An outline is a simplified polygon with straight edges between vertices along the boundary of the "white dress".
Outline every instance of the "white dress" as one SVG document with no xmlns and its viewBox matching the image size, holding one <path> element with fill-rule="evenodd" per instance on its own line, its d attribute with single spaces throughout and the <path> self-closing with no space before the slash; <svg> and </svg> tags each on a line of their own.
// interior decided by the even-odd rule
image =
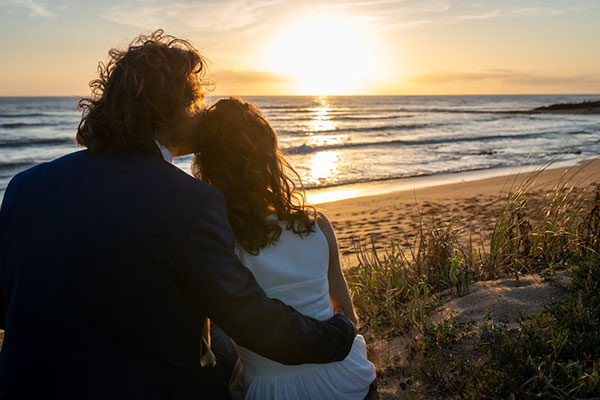
<svg viewBox="0 0 600 400">
<path fill-rule="evenodd" d="M 328 276 L 329 250 L 327 240 L 316 223 L 315 231 L 307 236 L 300 236 L 286 229 L 285 223 L 281 223 L 283 231 L 279 240 L 261 251 L 255 257 L 237 246 L 236 251 L 241 260 L 253 273 L 259 284 L 270 298 L 277 298 L 304 314 L 322 321 L 333 317 L 333 311 L 330 304 Z M 243 347 L 239 347 L 240 357 L 243 365 L 246 399 L 364 399 L 368 391 L 370 383 L 375 379 L 375 366 L 366 358 L 366 343 L 361 335 L 356 336 L 350 353 L 343 361 L 324 364 L 307 364 L 288 366 L 263 357 Z"/>
</svg>

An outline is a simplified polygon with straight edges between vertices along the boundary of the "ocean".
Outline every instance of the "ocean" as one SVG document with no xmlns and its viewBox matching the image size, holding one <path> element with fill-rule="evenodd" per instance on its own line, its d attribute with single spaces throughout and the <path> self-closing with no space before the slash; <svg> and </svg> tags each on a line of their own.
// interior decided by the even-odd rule
<svg viewBox="0 0 600 400">
<path fill-rule="evenodd" d="M 479 170 L 499 170 L 503 168 L 546 163 L 553 160 L 572 162 L 597 157 L 600 153 L 600 115 L 570 115 L 513 113 L 551 104 L 600 99 L 600 95 L 491 95 L 487 96 L 247 96 L 242 98 L 258 105 L 277 131 L 281 148 L 301 177 L 306 188 L 313 191 L 340 186 L 397 180 L 423 176 L 437 176 Z M 77 150 L 74 137 L 81 115 L 76 109 L 78 97 L 0 97 L 0 199 L 11 178 L 18 172 Z M 189 173 L 190 155 L 175 159 L 175 165 Z M 219 98 L 214 96 L 207 99 L 210 104 Z"/>
</svg>

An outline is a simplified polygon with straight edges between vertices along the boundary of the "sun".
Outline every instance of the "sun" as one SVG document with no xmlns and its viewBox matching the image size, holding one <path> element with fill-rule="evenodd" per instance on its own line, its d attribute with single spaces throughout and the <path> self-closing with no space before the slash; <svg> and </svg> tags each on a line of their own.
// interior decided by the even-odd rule
<svg viewBox="0 0 600 400">
<path fill-rule="evenodd" d="M 289 77 L 294 81 L 294 94 L 327 95 L 364 93 L 368 80 L 373 78 L 375 74 L 373 55 L 373 46 L 369 44 L 368 36 L 355 19 L 330 16 L 313 16 L 300 19 L 283 31 L 276 35 L 269 48 L 269 70 Z"/>
</svg>

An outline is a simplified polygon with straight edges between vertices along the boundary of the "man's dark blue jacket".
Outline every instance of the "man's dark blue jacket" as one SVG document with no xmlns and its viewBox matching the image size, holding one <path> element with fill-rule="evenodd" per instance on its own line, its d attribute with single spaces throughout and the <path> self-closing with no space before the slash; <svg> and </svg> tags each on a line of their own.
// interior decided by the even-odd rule
<svg viewBox="0 0 600 400">
<path fill-rule="evenodd" d="M 281 302 L 268 299 L 251 274 L 233 254 L 234 237 L 228 223 L 223 196 L 215 189 L 193 178 L 166 162 L 158 155 L 132 151 L 111 157 L 95 156 L 85 149 L 15 175 L 7 188 L 0 213 L 0 328 L 5 330 L 4 346 L 0 352 L 0 399 L 151 399 L 155 398 L 196 399 L 226 397 L 225 385 L 214 367 L 200 365 L 201 333 L 204 316 L 210 317 L 239 344 L 267 357 L 287 364 L 320 363 L 342 360 L 350 349 L 354 335 L 354 327 L 341 315 L 323 323 L 303 316 Z"/>
</svg>

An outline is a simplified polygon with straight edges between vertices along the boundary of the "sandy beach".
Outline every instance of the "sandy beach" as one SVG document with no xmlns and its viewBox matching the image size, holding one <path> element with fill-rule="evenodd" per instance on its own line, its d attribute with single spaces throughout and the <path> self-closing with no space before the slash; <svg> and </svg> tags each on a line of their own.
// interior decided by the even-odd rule
<svg viewBox="0 0 600 400">
<path fill-rule="evenodd" d="M 354 242 L 370 243 L 374 241 L 378 249 L 388 248 L 391 240 L 401 243 L 414 240 L 421 222 L 425 225 L 436 224 L 454 219 L 459 221 L 466 235 L 470 235 L 475 243 L 484 242 L 488 243 L 497 216 L 503 206 L 506 194 L 533 173 L 529 172 L 411 190 L 398 191 L 380 195 L 360 197 L 320 204 L 318 208 L 325 212 L 332 222 L 336 232 L 344 267 L 356 266 L 356 258 L 354 254 Z M 571 183 L 581 186 L 600 182 L 600 158 L 576 166 L 565 168 L 548 168 L 537 175 L 533 189 L 533 194 L 539 197 L 544 195 L 565 176 L 576 176 Z"/>
</svg>

